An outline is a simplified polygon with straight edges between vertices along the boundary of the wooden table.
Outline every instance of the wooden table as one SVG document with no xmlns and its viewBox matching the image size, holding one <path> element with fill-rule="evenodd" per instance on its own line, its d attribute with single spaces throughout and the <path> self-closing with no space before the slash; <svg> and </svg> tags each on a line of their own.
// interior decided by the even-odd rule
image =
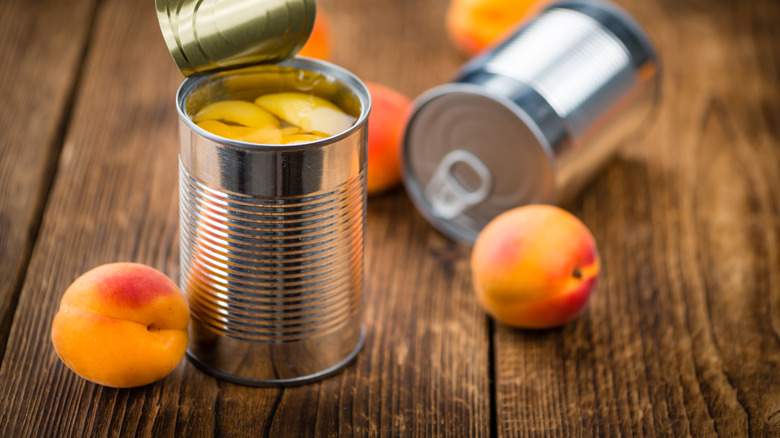
<svg viewBox="0 0 780 438">
<path fill-rule="evenodd" d="M 177 117 L 173 97 L 182 79 L 164 45 L 151 0 L 2 0 L 0 14 L 0 436 L 336 436 L 487 436 L 538 435 L 567 436 L 780 436 L 780 1 L 677 0 L 617 1 L 643 24 L 655 41 L 664 63 L 662 103 L 656 120 L 623 144 L 620 155 L 567 208 L 586 223 L 598 242 L 603 263 L 599 287 L 583 317 L 557 330 L 519 331 L 494 322 L 483 313 L 472 292 L 468 248 L 453 243 L 435 231 L 414 208 L 402 188 L 368 200 L 366 343 L 357 360 L 336 376 L 312 385 L 280 389 L 243 387 L 210 378 L 185 359 L 166 379 L 145 387 L 121 390 L 95 385 L 70 372 L 56 356 L 50 340 L 51 322 L 65 288 L 80 274 L 104 262 L 133 261 L 152 265 L 178 280 Z M 366 80 L 387 84 L 413 97 L 449 78 L 466 59 L 453 48 L 444 31 L 445 0 L 320 0 L 333 26 L 333 60 Z"/>
</svg>

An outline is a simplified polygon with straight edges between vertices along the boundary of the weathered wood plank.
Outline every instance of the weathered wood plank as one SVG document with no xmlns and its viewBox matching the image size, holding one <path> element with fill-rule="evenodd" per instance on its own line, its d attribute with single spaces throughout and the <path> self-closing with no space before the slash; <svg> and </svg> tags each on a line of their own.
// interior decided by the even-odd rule
<svg viewBox="0 0 780 438">
<path fill-rule="evenodd" d="M 153 5 L 143 2 L 108 1 L 100 4 L 82 78 L 49 201 L 43 216 L 40 234 L 25 278 L 0 375 L 0 436 L 70 436 L 131 434 L 137 431 L 173 430 L 180 404 L 188 408 L 188 400 L 179 400 L 181 380 L 190 375 L 184 362 L 171 377 L 160 384 L 134 390 L 120 391 L 90 384 L 69 371 L 57 358 L 50 341 L 51 322 L 65 288 L 80 274 L 99 264 L 115 261 L 137 261 L 150 264 L 175 277 L 178 265 L 177 136 L 173 97 L 180 78 L 160 38 Z M 200 430 L 206 416 L 197 410 L 204 406 L 198 403 L 183 422 Z M 199 393 L 208 394 L 211 387 L 201 382 Z M 28 54 L 30 61 L 45 62 L 42 58 Z M 43 36 L 48 36 L 46 29 L 35 29 Z M 56 34 L 57 39 L 68 39 L 68 35 Z M 198 373 L 187 381 L 197 382 Z M 57 19 L 68 17 L 63 10 Z"/>
<path fill-rule="evenodd" d="M 775 2 L 699 2 L 659 1 L 635 3 L 621 2 L 653 35 L 664 63 L 664 91 L 658 118 L 648 131 L 626 143 L 621 157 L 569 207 L 591 228 L 600 247 L 603 269 L 599 287 L 585 316 L 561 329 L 543 332 L 526 332 L 498 326 L 495 332 L 498 427 L 501 437 L 543 433 L 553 436 L 591 435 L 744 436 L 776 436 L 780 414 L 780 339 L 777 332 L 780 296 L 778 247 L 780 183 L 778 175 L 780 106 L 779 53 L 777 46 L 780 6 Z"/>
<path fill-rule="evenodd" d="M 90 29 L 95 0 L 86 0 L 69 2 L 43 1 L 32 4 L 27 1 L 8 0 L 0 3 L 0 51 L 3 61 L 0 65 L 0 141 L 0 280 L 0 361 L 3 357 L 19 293 L 37 232 L 42 212 L 62 144 L 61 132 L 69 116 L 71 100 Z"/>
</svg>

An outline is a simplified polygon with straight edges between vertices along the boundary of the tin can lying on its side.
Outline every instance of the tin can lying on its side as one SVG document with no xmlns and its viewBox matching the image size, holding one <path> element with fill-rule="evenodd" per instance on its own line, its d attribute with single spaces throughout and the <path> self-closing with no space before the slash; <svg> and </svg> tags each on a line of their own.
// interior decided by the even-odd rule
<svg viewBox="0 0 780 438">
<path fill-rule="evenodd" d="M 656 104 L 659 88 L 659 61 L 649 40 L 640 27 L 624 12 L 609 3 L 583 0 L 554 3 L 494 49 L 476 58 L 463 67 L 454 81 L 428 91 L 417 99 L 405 133 L 403 155 L 404 183 L 415 205 L 432 224 L 449 237 L 466 244 L 472 244 L 484 226 L 502 212 L 524 204 L 566 202 L 615 154 L 620 141 L 646 121 Z"/>
</svg>

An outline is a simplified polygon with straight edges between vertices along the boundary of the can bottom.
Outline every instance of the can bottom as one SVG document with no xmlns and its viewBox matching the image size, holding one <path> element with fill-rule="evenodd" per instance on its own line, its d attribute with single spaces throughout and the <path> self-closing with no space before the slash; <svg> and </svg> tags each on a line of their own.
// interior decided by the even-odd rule
<svg viewBox="0 0 780 438">
<path fill-rule="evenodd" d="M 247 386 L 264 387 L 272 387 L 301 385 L 314 382 L 331 376 L 337 373 L 344 367 L 353 361 L 365 343 L 365 327 L 361 325 L 359 338 L 356 346 L 343 360 L 324 370 L 307 375 L 293 378 L 283 379 L 261 379 L 245 377 L 224 372 L 213 368 L 199 358 L 188 348 L 187 355 L 190 361 L 202 371 L 216 378 L 233 383 Z"/>
</svg>

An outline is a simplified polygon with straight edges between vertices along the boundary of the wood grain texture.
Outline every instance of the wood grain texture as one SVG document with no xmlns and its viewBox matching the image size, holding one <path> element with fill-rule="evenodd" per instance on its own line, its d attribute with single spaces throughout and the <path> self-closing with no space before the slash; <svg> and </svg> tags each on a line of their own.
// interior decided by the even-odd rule
<svg viewBox="0 0 780 438">
<path fill-rule="evenodd" d="M 130 391 L 119 391 L 92 385 L 70 372 L 57 358 L 50 341 L 51 322 L 64 290 L 78 275 L 99 264 L 116 261 L 141 261 L 176 277 L 178 262 L 178 222 L 176 113 L 170 109 L 180 77 L 160 39 L 152 5 L 141 2 L 110 1 L 99 4 L 89 52 L 85 60 L 79 93 L 75 98 L 72 121 L 67 130 L 58 169 L 23 286 L 0 373 L 0 435 L 61 436 L 111 435 L 169 427 L 166 409 L 177 409 L 180 403 L 176 389 L 185 374 L 184 362 L 169 380 L 157 385 Z M 197 410 L 189 421 L 199 421 L 203 416 Z"/>
<path fill-rule="evenodd" d="M 66 4 L 56 1 L 42 1 L 33 6 L 26 1 L 8 0 L 0 3 L 0 51 L 3 61 L 0 65 L 0 126 L 0 280 L 0 360 L 3 356 L 22 281 L 30 256 L 62 143 L 62 131 L 69 115 L 71 102 L 90 28 L 94 5 L 94 0 L 73 1 Z"/>
<path fill-rule="evenodd" d="M 780 41 L 780 4 L 771 1 L 741 2 L 657 1 L 620 3 L 646 27 L 656 43 L 664 64 L 662 100 L 657 119 L 644 133 L 626 142 L 620 158 L 568 208 L 590 226 L 600 247 L 604 268 L 588 313 L 573 323 L 551 332 L 529 333 L 498 326 L 494 334 L 496 349 L 498 430 L 500 436 L 548 435 L 553 436 L 603 435 L 610 436 L 777 436 L 780 416 L 780 339 L 777 328 L 780 315 L 778 208 L 780 181 L 778 177 L 780 109 L 779 48 L 768 41 Z"/>
<path fill-rule="evenodd" d="M 742 2 L 694 0 L 618 1 L 645 26 L 658 46 L 664 65 L 663 97 L 656 120 L 623 145 L 621 155 L 567 207 L 588 225 L 600 246 L 603 267 L 599 287 L 583 317 L 561 328 L 547 331 L 517 331 L 488 320 L 472 294 L 468 250 L 439 235 L 415 210 L 402 188 L 369 200 L 366 239 L 366 344 L 355 361 L 334 377 L 313 384 L 288 388 L 250 388 L 215 380 L 185 360 L 166 379 L 146 387 L 120 390 L 93 385 L 70 372 L 58 359 L 50 343 L 51 322 L 65 288 L 81 273 L 102 263 L 127 260 L 149 264 L 178 279 L 177 119 L 173 96 L 182 79 L 165 48 L 151 3 L 121 0 L 69 2 L 66 6 L 12 1 L 0 4 L 0 47 L 19 67 L 0 66 L 0 95 L 20 109 L 0 108 L 0 280 L 0 317 L 11 327 L 0 371 L 0 436 L 780 436 L 780 153 L 780 3 L 773 0 Z M 333 27 L 333 60 L 366 80 L 388 84 L 412 97 L 447 80 L 465 60 L 448 42 L 442 20 L 448 0 L 319 0 Z M 61 149 L 58 160 L 40 160 L 41 155 Z M 18 307 L 7 291 L 19 291 Z M 89 49 L 82 61 L 79 47 Z M 55 175 L 49 192 L 48 174 Z"/>
<path fill-rule="evenodd" d="M 433 232 L 419 214 L 398 222 L 398 209 L 410 214 L 414 209 L 401 190 L 371 201 L 368 213 L 366 319 L 368 341 L 356 361 L 340 374 L 321 383 L 291 388 L 248 388 L 215 380 L 185 361 L 166 379 L 150 386 L 128 390 L 99 387 L 74 376 L 56 357 L 49 340 L 50 323 L 66 286 L 81 273 L 94 266 L 113 261 L 138 261 L 178 277 L 177 131 L 173 95 L 181 79 L 163 45 L 153 10 L 148 5 L 116 0 L 106 0 L 98 9 L 94 39 L 84 67 L 84 78 L 38 242 L 31 261 L 10 338 L 8 354 L 0 369 L 0 400 L 3 410 L 0 431 L 25 435 L 126 436 L 196 436 L 419 435 L 487 435 L 489 418 L 488 322 L 471 296 L 465 266 L 467 252 Z M 402 78 L 394 85 L 406 90 L 433 86 L 440 78 L 407 67 L 433 47 L 448 47 L 441 28 L 427 31 L 438 36 L 416 40 L 419 35 L 373 41 L 370 50 L 386 52 L 385 68 L 376 70 L 376 59 L 363 56 L 363 49 L 346 44 L 356 34 L 391 35 L 402 31 L 412 15 L 422 24 L 414 1 L 401 5 L 387 3 L 365 13 L 363 1 L 325 3 L 333 16 L 335 45 L 347 47 L 339 56 L 347 68 L 364 71 L 381 81 L 392 66 L 418 81 Z M 454 65 L 459 55 L 449 47 L 451 57 L 442 59 Z M 427 12 L 438 17 L 443 9 L 443 2 Z M 445 75 L 450 66 L 438 65 L 433 70 Z M 381 29 L 372 23 L 385 16 Z"/>
<path fill-rule="evenodd" d="M 365 81 L 376 82 L 392 87 L 413 98 L 430 88 L 448 81 L 467 59 L 456 50 L 447 37 L 444 25 L 444 16 L 448 0 L 427 0 L 423 2 L 416 0 L 372 1 L 348 0 L 319 0 L 318 5 L 326 12 L 333 22 L 333 62 L 353 72 Z"/>
</svg>

